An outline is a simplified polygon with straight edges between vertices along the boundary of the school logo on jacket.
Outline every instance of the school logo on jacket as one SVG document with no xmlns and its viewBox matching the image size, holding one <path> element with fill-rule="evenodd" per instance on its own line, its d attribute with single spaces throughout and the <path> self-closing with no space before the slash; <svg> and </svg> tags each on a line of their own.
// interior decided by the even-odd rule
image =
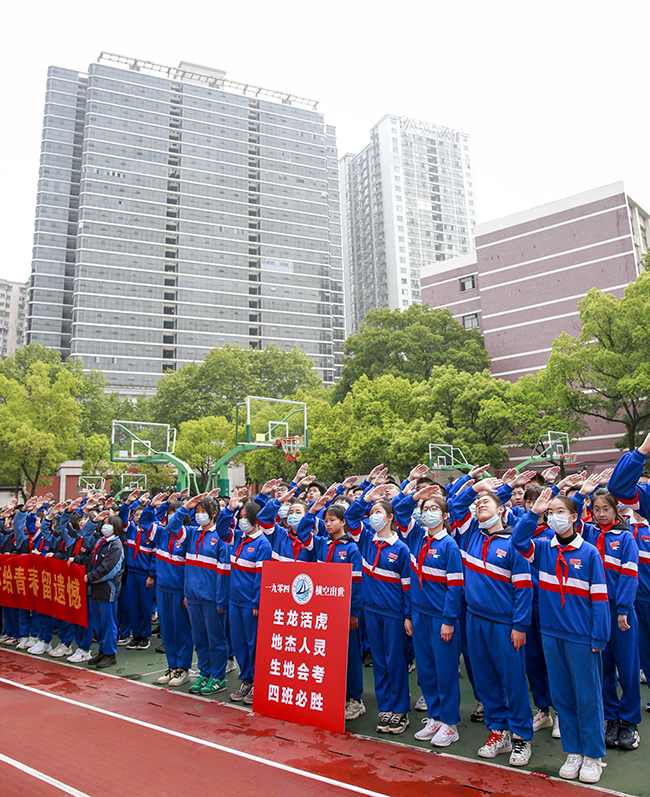
<svg viewBox="0 0 650 797">
<path fill-rule="evenodd" d="M 314 594 L 314 585 L 312 580 L 308 575 L 303 573 L 295 577 L 292 583 L 291 592 L 294 601 L 300 605 L 304 605 L 310 601 Z"/>
<path fill-rule="evenodd" d="M 507 551 L 499 548 L 496 551 L 497 557 L 499 558 L 503 558 L 507 556 Z"/>
<path fill-rule="evenodd" d="M 641 540 L 647 542 L 649 542 L 650 540 L 650 536 L 641 534 Z"/>
<path fill-rule="evenodd" d="M 569 561 L 570 565 L 576 568 L 576 569 L 580 569 L 582 565 L 582 560 L 580 559 L 570 559 Z"/>
<path fill-rule="evenodd" d="M 248 546 L 247 548 L 247 552 L 252 553 L 256 552 L 254 546 Z"/>
<path fill-rule="evenodd" d="M 438 549 L 429 549 L 429 555 L 430 555 L 434 558 L 439 558 L 439 556 Z"/>
<path fill-rule="evenodd" d="M 609 542 L 609 545 L 612 550 L 618 550 L 620 547 L 620 540 L 617 539 Z"/>
<path fill-rule="evenodd" d="M 213 537 L 211 538 L 210 539 L 210 544 L 211 546 L 215 546 L 217 543 L 217 538 Z"/>
<path fill-rule="evenodd" d="M 398 559 L 398 555 L 393 553 L 389 553 L 388 556 L 388 558 L 390 561 L 394 561 Z"/>
</svg>

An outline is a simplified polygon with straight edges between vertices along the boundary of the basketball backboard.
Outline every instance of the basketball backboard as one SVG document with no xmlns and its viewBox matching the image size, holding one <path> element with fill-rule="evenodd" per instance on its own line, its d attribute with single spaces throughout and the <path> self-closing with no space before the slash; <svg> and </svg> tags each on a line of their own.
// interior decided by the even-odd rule
<svg viewBox="0 0 650 797">
<path fill-rule="evenodd" d="M 176 430 L 171 428 L 169 424 L 114 420 L 112 426 L 111 449 L 111 460 L 118 462 L 133 462 L 149 460 L 159 454 L 173 454 L 176 440 Z"/>
<path fill-rule="evenodd" d="M 307 408 L 304 402 L 253 396 L 248 396 L 245 401 L 236 406 L 236 445 L 253 444 L 259 447 L 276 447 L 281 438 L 298 436 L 302 438 L 301 450 L 308 448 L 307 417 Z"/>
<path fill-rule="evenodd" d="M 461 449 L 455 447 L 447 444 L 429 444 L 429 465 L 431 469 L 447 469 L 470 468 L 472 464 L 468 463 Z"/>
<path fill-rule="evenodd" d="M 104 489 L 105 479 L 103 476 L 95 475 L 79 476 L 78 488 L 79 492 L 98 492 Z"/>
</svg>

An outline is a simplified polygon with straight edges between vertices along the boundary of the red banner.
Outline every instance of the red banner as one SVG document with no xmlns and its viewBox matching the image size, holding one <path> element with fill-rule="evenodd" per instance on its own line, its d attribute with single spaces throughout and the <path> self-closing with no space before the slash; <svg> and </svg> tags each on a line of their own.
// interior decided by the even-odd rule
<svg viewBox="0 0 650 797">
<path fill-rule="evenodd" d="M 266 561 L 263 566 L 255 671 L 254 711 L 263 715 L 329 730 L 344 732 L 348 643 L 350 615 L 352 567 L 345 564 Z"/>
<path fill-rule="evenodd" d="M 85 570 L 83 566 L 76 564 L 69 565 L 66 561 L 36 554 L 12 555 L 0 555 L 0 606 L 34 610 L 68 622 L 87 626 L 87 616 L 86 585 L 84 581 Z"/>
</svg>

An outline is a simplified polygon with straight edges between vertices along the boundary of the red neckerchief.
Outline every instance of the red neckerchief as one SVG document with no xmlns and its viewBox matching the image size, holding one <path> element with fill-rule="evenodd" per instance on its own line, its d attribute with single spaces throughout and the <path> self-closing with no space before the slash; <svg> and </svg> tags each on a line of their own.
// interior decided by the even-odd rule
<svg viewBox="0 0 650 797">
<path fill-rule="evenodd" d="M 538 536 L 548 529 L 548 525 L 545 523 L 540 523 L 537 527 L 536 531 L 535 531 L 533 536 L 536 537 Z"/>
<path fill-rule="evenodd" d="M 108 542 L 108 538 L 106 538 L 102 536 L 102 537 L 99 541 L 95 546 L 93 550 L 92 557 L 93 564 L 97 564 L 96 563 L 98 552 L 98 550 L 103 543 Z"/>
<path fill-rule="evenodd" d="M 235 556 L 235 560 L 237 560 L 245 544 L 252 541 L 252 538 L 248 537 L 249 536 L 244 536 L 241 541 L 236 551 Z"/>
<path fill-rule="evenodd" d="M 329 545 L 325 563 L 332 562 L 336 547 L 338 544 L 343 543 L 343 539 L 341 538 L 336 540 L 330 539 L 329 541 Z"/>
<path fill-rule="evenodd" d="M 422 586 L 423 577 L 423 573 L 422 568 L 427 554 L 431 547 L 434 537 L 425 534 L 425 540 L 419 553 L 417 563 L 418 571 L 417 569 L 420 585 Z"/>
<path fill-rule="evenodd" d="M 603 525 L 599 525 L 600 532 L 596 542 L 596 546 L 604 563 L 605 555 L 605 535 L 613 526 L 617 525 L 616 521 L 609 524 Z"/>
<path fill-rule="evenodd" d="M 73 551 L 72 556 L 75 557 L 78 555 L 82 547 L 83 543 L 83 538 L 79 537 L 75 543 Z"/>
<path fill-rule="evenodd" d="M 490 544 L 497 536 L 491 536 L 486 538 L 483 542 L 482 547 L 482 559 L 484 566 L 486 566 L 486 562 L 489 551 Z"/>
<path fill-rule="evenodd" d="M 564 605 L 564 588 L 566 581 L 568 578 L 569 566 L 563 555 L 565 551 L 577 550 L 577 547 L 571 543 L 563 547 L 558 546 L 558 554 L 555 569 L 560 589 L 561 601 L 562 608 Z M 564 566 L 564 575 L 562 569 Z"/>
<path fill-rule="evenodd" d="M 293 534 L 288 529 L 287 532 L 288 536 L 292 543 L 292 550 L 294 558 L 294 561 L 297 561 L 299 555 L 303 547 L 301 542 L 298 537 Z"/>
<path fill-rule="evenodd" d="M 371 572 L 374 571 L 379 561 L 382 549 L 389 544 L 387 540 L 377 540 L 373 543 L 377 546 L 377 553 L 373 564 L 371 568 Z"/>
<path fill-rule="evenodd" d="M 197 538 L 196 551 L 196 555 L 198 555 L 200 545 L 201 546 L 202 546 L 205 536 L 210 529 L 208 528 L 204 529 L 202 527 L 199 533 L 199 537 Z"/>
<path fill-rule="evenodd" d="M 137 526 L 137 532 L 135 541 L 135 545 L 134 560 L 138 555 L 141 548 L 141 541 L 142 531 L 141 527 Z"/>
</svg>

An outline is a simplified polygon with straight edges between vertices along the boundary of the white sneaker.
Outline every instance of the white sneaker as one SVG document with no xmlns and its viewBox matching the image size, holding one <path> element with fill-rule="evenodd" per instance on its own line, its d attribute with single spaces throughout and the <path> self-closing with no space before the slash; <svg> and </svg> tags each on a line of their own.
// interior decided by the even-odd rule
<svg viewBox="0 0 650 797">
<path fill-rule="evenodd" d="M 33 639 L 30 637 L 20 637 L 15 649 L 20 650 L 24 650 L 36 644 L 37 640 Z"/>
<path fill-rule="evenodd" d="M 362 699 L 351 699 L 346 702 L 345 715 L 345 721 L 351 721 L 357 719 L 366 713 L 366 708 Z"/>
<path fill-rule="evenodd" d="M 556 713 L 553 723 L 552 737 L 557 739 L 561 739 L 561 733 L 559 723 L 559 718 Z"/>
<path fill-rule="evenodd" d="M 16 645 L 19 640 L 17 638 L 13 637 L 7 637 L 3 643 L 7 646 L 11 646 Z"/>
<path fill-rule="evenodd" d="M 640 683 L 642 684 L 646 684 L 647 682 L 647 677 L 643 669 L 641 669 L 640 672 Z"/>
<path fill-rule="evenodd" d="M 427 708 L 426 701 L 423 695 L 421 695 L 416 702 L 414 709 L 417 711 L 427 711 Z"/>
<path fill-rule="evenodd" d="M 543 728 L 549 727 L 553 727 L 554 723 L 550 713 L 538 710 L 535 715 L 533 719 L 533 731 L 535 732 Z"/>
<path fill-rule="evenodd" d="M 72 655 L 67 656 L 67 661 L 72 663 L 76 663 L 80 662 L 80 654 L 83 652 L 81 648 L 77 648 Z"/>
<path fill-rule="evenodd" d="M 49 656 L 56 658 L 60 658 L 68 655 L 72 653 L 72 648 L 66 645 L 62 642 L 49 652 Z"/>
<path fill-rule="evenodd" d="M 442 722 L 437 732 L 431 741 L 431 744 L 436 747 L 446 747 L 459 740 L 458 730 L 456 725 L 449 725 Z"/>
<path fill-rule="evenodd" d="M 174 672 L 173 677 L 170 678 L 168 685 L 171 687 L 176 687 L 182 685 L 186 683 L 190 680 L 190 676 L 189 671 L 178 668 Z"/>
<path fill-rule="evenodd" d="M 509 763 L 512 766 L 525 766 L 530 760 L 532 753 L 532 746 L 531 741 L 523 739 L 519 737 L 514 737 L 512 741 L 512 752 L 510 756 Z"/>
<path fill-rule="evenodd" d="M 7 634 L 4 634 L 0 635 L 0 644 L 4 643 L 8 637 Z"/>
<path fill-rule="evenodd" d="M 607 765 L 600 760 L 602 759 L 594 759 L 585 756 L 579 772 L 579 780 L 584 783 L 597 783 L 601 778 L 603 767 Z"/>
<path fill-rule="evenodd" d="M 431 718 L 424 718 L 422 721 L 425 727 L 415 733 L 414 738 L 423 741 L 431 741 L 437 733 L 441 726 L 440 722 Z"/>
<path fill-rule="evenodd" d="M 157 683 L 161 685 L 167 685 L 171 679 L 174 673 L 172 669 L 167 669 L 166 672 L 157 679 Z"/>
<path fill-rule="evenodd" d="M 39 637 L 31 636 L 31 635 L 28 637 L 27 648 L 28 649 L 39 641 Z"/>
<path fill-rule="evenodd" d="M 575 780 L 579 776 L 583 760 L 583 756 L 579 754 L 569 754 L 565 762 L 559 771 L 559 776 L 565 779 Z"/>
<path fill-rule="evenodd" d="M 485 758 L 493 758 L 500 754 L 512 753 L 512 745 L 510 731 L 506 730 L 491 730 L 489 736 L 488 740 L 485 745 L 478 750 L 478 756 Z"/>
<path fill-rule="evenodd" d="M 48 653 L 52 650 L 51 644 L 40 640 L 34 645 L 28 649 L 28 653 L 32 655 L 40 655 Z"/>
<path fill-rule="evenodd" d="M 236 671 L 238 666 L 235 657 L 234 657 L 227 659 L 226 671 L 225 669 L 226 674 Z"/>
<path fill-rule="evenodd" d="M 79 655 L 78 662 L 83 662 L 88 661 L 93 658 L 93 653 L 89 650 L 81 650 L 80 654 Z"/>
</svg>

